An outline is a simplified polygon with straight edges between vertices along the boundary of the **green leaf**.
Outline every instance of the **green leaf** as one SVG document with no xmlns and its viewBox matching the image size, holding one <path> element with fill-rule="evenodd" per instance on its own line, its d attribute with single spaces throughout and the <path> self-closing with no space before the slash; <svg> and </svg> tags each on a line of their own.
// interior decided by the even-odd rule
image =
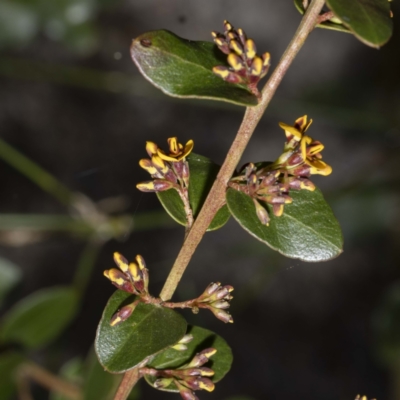
<svg viewBox="0 0 400 400">
<path fill-rule="evenodd" d="M 321 22 L 323 23 L 317 25 L 317 27 L 332 30 L 334 30 L 347 33 L 353 33 L 345 26 L 344 26 L 342 22 L 336 18 L 333 19 L 328 21 Z M 305 11 L 303 4 L 303 0 L 294 0 L 294 3 L 298 11 L 303 15 L 304 15 Z"/>
<path fill-rule="evenodd" d="M 13 397 L 17 389 L 15 379 L 15 371 L 18 366 L 25 360 L 23 356 L 19 353 L 12 351 L 0 354 L 0 400 L 8 400 Z"/>
<path fill-rule="evenodd" d="M 85 379 L 83 387 L 83 396 L 84 400 L 109 400 L 113 399 L 116 390 L 123 376 L 123 375 L 110 374 L 109 372 L 104 371 L 98 360 L 94 351 L 92 350 L 89 354 L 85 364 Z"/>
<path fill-rule="evenodd" d="M 20 301 L 5 315 L 1 324 L 0 332 L 0 337 L 2 341 L 11 342 L 17 342 L 31 349 L 37 348 L 49 343 L 59 335 L 75 316 L 77 309 L 78 301 L 78 297 L 76 293 L 72 288 L 66 287 L 54 287 L 40 290 L 24 298 Z"/>
<path fill-rule="evenodd" d="M 219 166 L 215 164 L 208 158 L 192 153 L 188 157 L 190 171 L 189 194 L 189 199 L 193 212 L 194 217 L 196 218 L 219 171 Z M 176 190 L 172 189 L 167 191 L 157 193 L 159 200 L 169 215 L 177 222 L 182 225 L 186 226 L 187 221 L 183 203 Z M 221 228 L 227 222 L 230 217 L 230 212 L 225 204 L 217 213 L 207 230 L 210 231 Z"/>
<path fill-rule="evenodd" d="M 258 104 L 258 99 L 246 86 L 228 83 L 214 74 L 212 68 L 219 65 L 226 65 L 226 57 L 212 42 L 202 42 L 183 39 L 171 32 L 164 30 L 145 33 L 134 40 L 131 47 L 131 55 L 133 60 L 146 79 L 166 94 L 175 97 L 208 99 L 224 101 L 246 106 L 254 106 Z"/>
<path fill-rule="evenodd" d="M 213 332 L 203 328 L 195 326 L 190 326 L 187 333 L 193 334 L 193 340 L 187 344 L 188 349 L 184 351 L 178 351 L 170 348 L 158 354 L 147 366 L 156 369 L 172 369 L 177 368 L 191 361 L 195 354 L 207 348 L 212 347 L 217 349 L 217 353 L 211 357 L 210 363 L 206 366 L 213 369 L 215 374 L 212 378 L 212 382 L 218 382 L 227 374 L 231 367 L 233 359 L 231 348 L 223 338 Z M 146 381 L 152 386 L 157 377 L 145 376 Z M 178 391 L 175 385 L 170 385 L 165 391 L 177 392 Z"/>
<path fill-rule="evenodd" d="M 3 300 L 9 291 L 14 287 L 21 277 L 21 273 L 18 267 L 14 264 L 4 258 L 0 258 L 0 307 Z"/>
<path fill-rule="evenodd" d="M 319 188 L 312 192 L 307 190 L 291 191 L 290 195 L 293 199 L 293 203 L 285 205 L 283 215 L 279 217 L 274 216 L 271 206 L 266 205 L 271 219 L 269 226 L 262 225 L 256 214 L 254 203 L 250 197 L 243 193 L 230 188 L 227 192 L 227 204 L 233 216 L 246 231 L 275 250 L 288 257 L 313 262 L 329 260 L 337 256 L 342 252 L 343 240 L 340 227 L 331 209 L 324 199 Z"/>
<path fill-rule="evenodd" d="M 157 353 L 178 342 L 185 335 L 187 324 L 181 315 L 170 309 L 149 304 L 139 303 L 130 317 L 124 322 L 116 326 L 110 326 L 110 321 L 115 312 L 124 305 L 131 303 L 135 299 L 130 294 L 122 291 L 116 291 L 111 297 L 107 304 L 98 327 L 95 343 L 95 348 L 100 364 L 108 371 L 114 373 L 122 373 L 136 366 L 146 358 Z"/>
<path fill-rule="evenodd" d="M 388 0 L 327 0 L 327 4 L 337 18 L 341 20 L 345 26 L 351 30 L 357 38 L 365 44 L 372 47 L 378 48 L 386 43 L 390 39 L 393 29 L 393 23 L 390 14 L 390 4 Z"/>
</svg>

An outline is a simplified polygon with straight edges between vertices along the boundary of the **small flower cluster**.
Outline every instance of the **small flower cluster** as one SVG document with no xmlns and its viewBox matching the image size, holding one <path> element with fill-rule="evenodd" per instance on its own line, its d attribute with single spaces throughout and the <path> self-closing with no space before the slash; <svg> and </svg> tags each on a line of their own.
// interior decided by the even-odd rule
<svg viewBox="0 0 400 400">
<path fill-rule="evenodd" d="M 280 127 L 285 130 L 286 140 L 283 153 L 274 163 L 259 167 L 252 163 L 247 164 L 240 175 L 232 179 L 229 186 L 243 192 L 252 197 L 258 218 L 263 225 L 269 225 L 270 219 L 268 212 L 258 201 L 262 201 L 271 205 L 274 215 L 278 217 L 283 214 L 285 204 L 290 204 L 293 200 L 289 194 L 289 190 L 315 190 L 315 186 L 309 178 L 312 174 L 329 175 L 333 169 L 323 161 L 321 153 L 324 147 L 320 142 L 314 140 L 305 134 L 312 122 L 307 120 L 307 116 L 303 116 L 295 121 L 294 127 L 280 122 Z"/>
<path fill-rule="evenodd" d="M 110 326 L 115 326 L 123 322 L 129 318 L 139 302 L 158 305 L 168 308 L 191 308 L 194 313 L 198 313 L 200 308 L 208 309 L 219 319 L 226 323 L 233 323 L 233 318 L 226 310 L 230 305 L 229 301 L 233 298 L 230 293 L 235 289 L 229 285 L 223 286 L 219 283 L 211 283 L 206 289 L 198 298 L 182 302 L 173 302 L 163 301 L 159 298 L 155 298 L 151 296 L 148 290 L 149 280 L 149 273 L 144 260 L 142 256 L 137 255 L 134 262 L 129 263 L 122 255 L 116 252 L 114 255 L 114 260 L 119 269 L 114 268 L 104 271 L 104 275 L 111 281 L 114 286 L 121 290 L 139 296 L 131 303 L 124 306 L 113 315 L 110 322 Z M 176 349 L 180 348 L 184 350 L 184 342 L 179 342 Z"/>
<path fill-rule="evenodd" d="M 114 260 L 120 270 L 114 268 L 104 271 L 104 275 L 111 281 L 114 286 L 123 291 L 134 294 L 142 298 L 148 298 L 149 296 L 148 290 L 149 278 L 149 274 L 144 260 L 141 255 L 137 255 L 135 259 L 137 263 L 133 262 L 129 263 L 120 253 L 114 252 Z M 115 326 L 129 318 L 137 304 L 137 301 L 136 301 L 120 309 L 112 318 L 110 322 L 110 326 Z"/>
<path fill-rule="evenodd" d="M 144 192 L 160 192 L 174 188 L 179 191 L 183 188 L 187 188 L 189 183 L 189 167 L 186 158 L 192 151 L 194 144 L 193 140 L 189 140 L 185 146 L 178 142 L 177 137 L 168 138 L 169 150 L 168 154 L 163 151 L 153 142 L 146 142 L 146 151 L 151 159 L 144 159 L 140 160 L 139 165 L 151 175 L 154 180 L 137 184 L 137 188 Z"/>
<path fill-rule="evenodd" d="M 193 311 L 196 312 L 196 308 L 205 308 L 210 310 L 217 318 L 226 323 L 233 323 L 233 319 L 231 315 L 226 311 L 230 306 L 230 301 L 233 297 L 230 293 L 235 289 L 229 285 L 221 286 L 221 283 L 217 282 L 215 283 L 211 283 L 202 294 L 195 300 L 194 305 Z"/>
<path fill-rule="evenodd" d="M 190 228 L 194 221 L 192 209 L 190 204 L 188 191 L 189 183 L 189 165 L 185 158 L 191 153 L 194 146 L 193 140 L 189 140 L 185 146 L 178 142 L 177 137 L 168 138 L 169 149 L 169 153 L 164 153 L 154 142 L 146 142 L 146 151 L 151 159 L 141 159 L 139 165 L 151 175 L 154 180 L 137 184 L 137 188 L 144 192 L 160 192 L 172 189 L 176 189 L 183 203 L 187 221 L 187 227 Z"/>
<path fill-rule="evenodd" d="M 214 376 L 214 371 L 211 369 L 204 366 L 217 351 L 215 348 L 208 348 L 196 354 L 192 360 L 187 364 L 177 369 L 161 370 L 146 368 L 142 369 L 145 374 L 153 376 L 159 376 L 161 377 L 154 382 L 154 387 L 161 390 L 168 388 L 171 384 L 175 384 L 181 396 L 185 400 L 199 400 L 193 391 L 204 390 L 210 392 L 214 390 L 215 386 L 210 377 Z"/>
<path fill-rule="evenodd" d="M 228 55 L 227 60 L 230 67 L 222 66 L 217 66 L 213 68 L 213 72 L 227 82 L 246 85 L 257 95 L 259 94 L 256 86 L 260 79 L 264 77 L 268 71 L 270 63 L 270 54 L 267 52 L 260 56 L 257 54 L 256 45 L 252 39 L 248 39 L 245 33 L 242 29 L 235 29 L 228 21 L 224 21 L 225 33 L 211 32 L 215 43 L 222 52 Z"/>
</svg>

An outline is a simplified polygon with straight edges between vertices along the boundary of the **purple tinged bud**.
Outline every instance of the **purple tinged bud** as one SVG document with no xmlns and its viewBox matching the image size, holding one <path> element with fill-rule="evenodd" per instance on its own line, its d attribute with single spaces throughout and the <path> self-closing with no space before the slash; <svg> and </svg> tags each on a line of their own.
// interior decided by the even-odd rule
<svg viewBox="0 0 400 400">
<path fill-rule="evenodd" d="M 147 293 L 148 292 L 149 278 L 149 273 L 147 268 L 146 268 L 141 271 L 142 272 L 143 286 L 143 292 Z"/>
<path fill-rule="evenodd" d="M 136 306 L 135 304 L 132 304 L 125 306 L 118 311 L 118 312 L 114 314 L 110 321 L 110 326 L 115 326 L 125 321 L 130 317 Z"/>
<path fill-rule="evenodd" d="M 189 187 L 189 178 L 190 176 L 189 165 L 187 161 L 184 161 L 183 163 L 182 174 L 182 178 L 184 183 L 186 187 Z"/>
<path fill-rule="evenodd" d="M 179 389 L 179 392 L 183 400 L 199 400 L 199 398 L 189 389 L 181 385 L 179 386 L 177 385 Z"/>
<path fill-rule="evenodd" d="M 294 166 L 298 165 L 304 161 L 302 157 L 301 153 L 295 153 L 288 159 L 287 164 L 290 166 Z"/>
<path fill-rule="evenodd" d="M 233 323 L 233 319 L 231 315 L 227 312 L 221 309 L 212 308 L 210 309 L 216 317 L 225 323 Z"/>
<path fill-rule="evenodd" d="M 230 307 L 230 303 L 228 301 L 224 300 L 221 300 L 211 303 L 211 306 L 218 309 L 228 309 Z"/>
<path fill-rule="evenodd" d="M 174 188 L 176 185 L 172 182 L 164 180 L 154 180 L 154 191 L 159 192 L 165 191 Z"/>
<path fill-rule="evenodd" d="M 234 290 L 234 288 L 230 285 L 226 285 L 222 287 L 212 296 L 213 301 L 214 300 L 220 300 L 226 298 L 226 296 Z"/>
<path fill-rule="evenodd" d="M 217 291 L 217 290 L 221 285 L 221 283 L 219 282 L 213 282 L 212 284 L 211 282 L 204 292 L 204 294 L 211 295 L 215 292 Z"/>
<path fill-rule="evenodd" d="M 268 226 L 269 224 L 270 219 L 268 213 L 268 212 L 257 200 L 253 199 L 254 205 L 255 205 L 256 213 L 257 216 L 262 225 L 264 225 Z"/>
</svg>

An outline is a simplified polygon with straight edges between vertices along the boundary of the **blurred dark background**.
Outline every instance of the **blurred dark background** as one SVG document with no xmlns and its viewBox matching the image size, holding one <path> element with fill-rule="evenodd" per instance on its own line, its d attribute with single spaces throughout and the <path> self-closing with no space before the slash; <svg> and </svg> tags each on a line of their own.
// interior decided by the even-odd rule
<svg viewBox="0 0 400 400">
<path fill-rule="evenodd" d="M 372 398 L 399 400 L 400 363 L 383 356 L 385 329 L 392 328 L 393 286 L 400 277 L 399 263 L 400 91 L 400 37 L 396 22 L 400 7 L 393 3 L 395 29 L 393 39 L 378 51 L 364 45 L 349 34 L 316 29 L 291 67 L 244 154 L 242 162 L 272 160 L 280 154 L 285 138 L 277 122 L 291 123 L 305 113 L 314 120 L 309 134 L 326 145 L 323 157 L 334 169 L 328 178 L 315 177 L 314 181 L 321 187 L 343 228 L 346 249 L 339 258 L 325 263 L 309 264 L 284 258 L 246 234 L 232 218 L 224 228 L 206 235 L 182 280 L 175 297 L 179 301 L 196 296 L 212 280 L 235 286 L 235 297 L 231 309 L 236 323 L 226 326 L 204 311 L 196 316 L 185 313 L 189 321 L 216 331 L 231 344 L 235 358 L 232 370 L 212 394 L 200 393 L 200 399 L 226 399 L 241 395 L 245 399 L 326 400 L 352 400 L 360 392 Z M 164 28 L 190 39 L 211 41 L 210 30 L 221 31 L 224 18 L 256 40 L 259 52 L 270 51 L 273 69 L 301 20 L 291 1 L 185 0 L 1 0 L 0 5 L 0 138 L 55 176 L 74 192 L 81 192 L 95 202 L 113 198 L 125 214 L 136 217 L 149 212 L 154 229 L 125 229 L 101 247 L 78 315 L 62 337 L 44 349 L 30 354 L 39 364 L 55 372 L 70 358 L 86 354 L 91 347 L 101 312 L 114 289 L 101 273 L 112 266 L 112 252 L 119 251 L 129 259 L 142 253 L 150 269 L 152 294 L 158 294 L 183 241 L 183 229 L 156 213 L 161 207 L 153 194 L 141 194 L 134 185 L 148 178 L 137 162 L 146 155 L 144 145 L 148 139 L 165 148 L 167 137 L 176 136 L 183 142 L 194 138 L 195 151 L 221 164 L 240 123 L 245 109 L 222 103 L 168 98 L 143 79 L 129 57 L 131 39 L 149 30 Z M 68 209 L 8 163 L 0 158 L 0 255 L 20 267 L 23 278 L 6 299 L 0 311 L 3 315 L 16 301 L 40 288 L 71 283 L 87 238 L 65 231 L 27 228 L 25 219 L 12 221 L 13 215 L 68 215 Z M 156 392 L 140 382 L 141 399 L 172 399 L 180 396 Z M 388 349 L 396 354 L 396 332 L 390 331 L 394 345 Z M 46 392 L 38 391 L 35 398 L 46 398 Z"/>
</svg>

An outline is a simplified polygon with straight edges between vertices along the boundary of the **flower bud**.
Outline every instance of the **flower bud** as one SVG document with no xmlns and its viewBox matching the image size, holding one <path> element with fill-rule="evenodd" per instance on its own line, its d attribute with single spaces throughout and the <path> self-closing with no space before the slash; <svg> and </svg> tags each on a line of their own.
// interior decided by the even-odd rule
<svg viewBox="0 0 400 400">
<path fill-rule="evenodd" d="M 115 326 L 126 320 L 130 317 L 136 306 L 136 304 L 132 303 L 132 304 L 125 306 L 112 316 L 110 323 L 111 326 Z"/>
</svg>

